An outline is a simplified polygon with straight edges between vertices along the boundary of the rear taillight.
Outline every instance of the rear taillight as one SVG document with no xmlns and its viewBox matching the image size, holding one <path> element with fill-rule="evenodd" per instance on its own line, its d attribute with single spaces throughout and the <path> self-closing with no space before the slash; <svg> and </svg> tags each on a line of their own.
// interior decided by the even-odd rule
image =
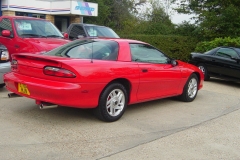
<svg viewBox="0 0 240 160">
<path fill-rule="evenodd" d="M 60 68 L 47 66 L 48 67 L 45 67 L 43 71 L 44 73 L 44 74 L 52 76 L 62 77 L 67 78 L 75 78 L 76 76 L 75 74 L 68 70 Z"/>
</svg>

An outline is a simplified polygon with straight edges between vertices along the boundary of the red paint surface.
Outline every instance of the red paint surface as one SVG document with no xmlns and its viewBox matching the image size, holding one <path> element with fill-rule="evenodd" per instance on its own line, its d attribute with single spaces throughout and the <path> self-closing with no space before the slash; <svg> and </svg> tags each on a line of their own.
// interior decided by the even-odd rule
<svg viewBox="0 0 240 160">
<path fill-rule="evenodd" d="M 131 56 L 129 46 L 129 42 L 142 43 L 137 41 L 118 39 L 112 39 L 119 44 L 119 52 L 117 61 L 93 60 L 93 62 L 89 59 L 75 59 L 33 54 L 19 54 L 13 55 L 13 59 L 18 61 L 17 67 L 12 67 L 12 72 L 5 74 L 4 79 L 8 90 L 29 98 L 34 99 L 38 101 L 42 101 L 65 106 L 81 108 L 92 108 L 97 107 L 100 95 L 106 86 L 113 81 L 124 80 L 128 82 L 130 87 L 129 92 L 129 104 L 137 103 L 150 100 L 180 95 L 183 91 L 184 86 L 189 76 L 195 72 L 200 78 L 199 89 L 202 88 L 203 80 L 203 74 L 198 68 L 192 65 L 179 61 L 177 67 L 170 64 L 156 64 L 131 62 Z M 70 71 L 76 75 L 76 78 L 65 78 L 45 75 L 42 69 L 46 66 L 59 67 Z M 30 92 L 30 96 L 24 95 L 17 91 L 17 83 L 21 83 L 26 84 Z M 142 72 L 143 69 L 147 69 L 149 72 Z"/>
</svg>

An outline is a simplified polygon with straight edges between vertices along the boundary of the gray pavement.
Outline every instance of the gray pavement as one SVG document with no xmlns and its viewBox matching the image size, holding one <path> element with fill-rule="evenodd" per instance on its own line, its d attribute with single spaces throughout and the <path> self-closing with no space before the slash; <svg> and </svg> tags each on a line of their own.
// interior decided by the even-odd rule
<svg viewBox="0 0 240 160">
<path fill-rule="evenodd" d="M 200 90 L 197 97 L 194 102 L 188 103 L 181 102 L 171 98 L 133 105 L 129 106 L 124 115 L 119 121 L 112 123 L 105 123 L 98 120 L 93 116 L 90 110 L 85 110 L 69 108 L 61 108 L 45 110 L 39 110 L 33 100 L 21 97 L 12 99 L 7 98 L 7 93 L 6 89 L 0 89 L 0 159 L 96 159 L 124 159 L 136 160 L 147 159 L 185 159 L 198 160 L 206 159 L 217 160 L 222 159 L 231 160 L 240 159 L 240 115 L 240 83 L 222 81 L 214 79 L 208 82 L 204 82 L 204 88 Z"/>
</svg>

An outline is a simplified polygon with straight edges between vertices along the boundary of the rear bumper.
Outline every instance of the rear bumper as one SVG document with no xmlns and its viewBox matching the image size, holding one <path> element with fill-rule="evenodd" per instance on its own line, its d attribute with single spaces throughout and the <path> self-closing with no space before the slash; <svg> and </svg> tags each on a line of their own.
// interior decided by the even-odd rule
<svg viewBox="0 0 240 160">
<path fill-rule="evenodd" d="M 69 83 L 65 82 L 48 80 L 36 78 L 31 77 L 17 74 L 18 73 L 11 72 L 4 75 L 4 79 L 6 86 L 6 88 L 10 91 L 22 96 L 34 99 L 38 101 L 48 102 L 54 104 L 56 104 L 62 106 L 66 106 L 80 108 L 93 108 L 97 107 L 98 103 L 98 99 L 104 85 L 102 84 L 96 84 L 84 83 L 80 84 L 76 83 Z M 27 85 L 27 87 L 30 93 L 30 95 L 23 94 L 19 92 L 18 91 L 18 83 L 21 83 Z"/>
<path fill-rule="evenodd" d="M 10 62 L 5 62 L 7 63 L 0 63 L 0 84 L 3 84 L 4 83 L 3 79 L 3 75 L 8 72 L 10 72 L 10 68 L 11 68 Z"/>
</svg>

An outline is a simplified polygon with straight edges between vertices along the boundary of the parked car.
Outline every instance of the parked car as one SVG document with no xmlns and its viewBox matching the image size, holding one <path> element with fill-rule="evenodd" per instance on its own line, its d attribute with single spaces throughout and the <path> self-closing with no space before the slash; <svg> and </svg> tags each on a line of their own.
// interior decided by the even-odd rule
<svg viewBox="0 0 240 160">
<path fill-rule="evenodd" d="M 200 53 L 191 53 L 191 58 L 189 62 L 190 63 L 195 65 L 199 67 L 199 68 L 204 74 L 204 80 L 209 80 L 210 77 L 215 77 L 225 79 L 227 80 L 240 81 L 240 48 L 232 47 L 218 47 L 213 49 L 202 54 Z"/>
<path fill-rule="evenodd" d="M 67 31 L 63 34 L 66 39 L 75 40 L 75 39 L 86 38 L 94 37 L 95 38 L 119 38 L 119 36 L 110 28 L 105 26 L 101 26 L 93 24 L 79 23 L 72 23 L 67 29 Z"/>
<path fill-rule="evenodd" d="M 1 44 L 0 45 L 0 88 L 3 88 L 5 85 L 3 79 L 3 74 L 4 74 L 10 71 L 10 68 L 9 55 L 7 48 Z"/>
<path fill-rule="evenodd" d="M 51 50 L 57 47 L 67 43 L 71 41 L 70 40 L 66 40 L 60 32 L 51 22 L 44 19 L 40 19 L 36 18 L 20 16 L 1 16 L 0 19 L 0 43 L 6 47 L 7 48 L 10 55 L 14 53 L 43 53 Z"/>
<path fill-rule="evenodd" d="M 198 91 L 203 85 L 203 73 L 196 66 L 172 59 L 159 50 L 148 44 L 140 41 L 121 39 L 86 39 L 84 40 L 76 40 L 55 49 L 42 55 L 22 53 L 13 55 L 12 64 L 12 71 L 4 75 L 4 80 L 6 84 L 6 88 L 10 91 L 22 96 L 35 99 L 40 108 L 50 108 L 60 106 L 66 106 L 80 108 L 95 108 L 94 112 L 99 119 L 110 122 L 118 120 L 123 114 L 127 105 L 162 98 L 177 96 L 183 101 L 190 102 L 194 100 Z"/>
</svg>

